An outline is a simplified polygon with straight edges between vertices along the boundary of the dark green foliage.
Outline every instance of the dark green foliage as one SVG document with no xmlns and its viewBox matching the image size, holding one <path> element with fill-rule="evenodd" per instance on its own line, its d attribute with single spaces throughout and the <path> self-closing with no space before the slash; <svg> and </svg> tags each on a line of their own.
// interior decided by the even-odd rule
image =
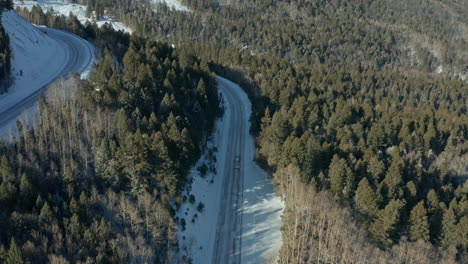
<svg viewBox="0 0 468 264">
<path fill-rule="evenodd" d="M 0 1 L 0 11 L 9 10 L 11 10 L 13 7 L 13 1 L 11 0 L 4 0 Z"/>
<path fill-rule="evenodd" d="M 7 264 L 24 264 L 28 263 L 25 259 L 20 249 L 17 245 L 14 238 L 11 241 L 9 250 L 8 251 L 6 255 L 5 262 Z"/>
<path fill-rule="evenodd" d="M 205 206 L 203 206 L 205 205 L 201 202 L 200 201 L 197 207 L 197 209 L 199 212 L 203 212 Z"/>
<path fill-rule="evenodd" d="M 99 74 L 93 78 L 88 90 L 99 88 L 101 93 L 89 92 L 92 101 L 115 112 L 116 132 L 102 148 L 104 155 L 96 156 L 96 175 L 117 189 L 133 184 L 137 194 L 141 184 L 148 181 L 147 161 L 156 158 L 160 163 L 154 183 L 160 196 L 173 193 L 182 172 L 172 168 L 189 163 L 193 158 L 186 158 L 199 138 L 197 125 L 209 126 L 210 117 L 194 124 L 179 117 L 191 109 L 201 108 L 200 113 L 211 114 L 216 105 L 206 103 L 218 95 L 209 89 L 212 84 L 209 78 L 186 77 L 188 69 L 206 71 L 208 65 L 218 73 L 240 84 L 248 93 L 252 101 L 252 131 L 257 138 L 257 161 L 272 173 L 293 164 L 299 168 L 301 181 L 323 190 L 331 189 L 340 202 L 358 211 L 364 227 L 381 247 L 390 247 L 406 236 L 428 240 L 426 222 L 411 221 L 412 212 L 429 222 L 429 241 L 437 247 L 448 248 L 451 256 L 466 259 L 466 192 L 461 189 L 466 170 L 464 164 L 468 148 L 466 139 L 468 119 L 466 113 L 467 83 L 457 80 L 459 72 L 465 72 L 467 40 L 464 31 L 467 9 L 463 1 L 385 1 L 381 0 L 343 1 L 233 1 L 221 6 L 215 1 L 183 1 L 191 8 L 191 12 L 174 12 L 164 5 L 159 6 L 156 13 L 148 12 L 148 2 L 120 0 L 116 1 L 88 1 L 89 9 L 100 15 L 103 5 L 106 11 L 132 27 L 138 35 L 155 37 L 179 45 L 171 54 L 169 45 L 155 50 L 153 44 L 141 43 L 135 35 L 129 50 L 130 37 L 112 33 L 105 27 L 99 31 L 94 25 L 67 28 L 100 44 L 99 38 L 114 44 L 108 46 L 116 56 L 117 62 L 107 53 L 96 70 Z M 124 154 L 134 153 L 130 143 L 121 146 L 125 140 L 140 142 L 148 139 L 126 139 L 129 134 L 135 134 L 138 129 L 142 135 L 150 136 L 153 155 L 146 154 L 126 160 L 123 154 L 119 160 L 112 158 L 121 148 Z M 5 183 L 0 190 L 5 204 L 9 204 L 16 187 L 15 183 Z M 39 10 L 33 10 L 35 23 L 64 27 L 63 18 L 56 19 L 61 23 L 48 22 Z M 120 163 L 141 165 L 140 169 L 115 173 Z M 421 232 L 411 236 L 412 222 Z M 199 112 L 194 111 L 186 117 L 195 121 Z M 426 213 L 417 205 L 426 200 Z M 439 66 L 443 66 L 443 74 L 432 73 Z M 128 66 L 122 70 L 118 66 L 121 62 Z M 167 52 L 171 55 L 163 58 L 159 55 Z M 199 62 L 193 53 L 202 58 Z"/>
<path fill-rule="evenodd" d="M 64 262 L 127 263 L 139 258 L 145 263 L 165 263 L 176 248 L 176 225 L 171 204 L 179 199 L 180 191 L 185 184 L 187 171 L 199 157 L 201 140 L 212 130 L 218 109 L 218 95 L 214 78 L 207 67 L 201 67 L 202 62 L 191 53 L 171 48 L 167 45 L 136 37 L 128 44 L 128 35 L 113 32 L 108 35 L 122 37 L 115 43 L 109 43 L 114 38 L 103 35 L 108 28 L 96 30 L 96 42 L 106 43 L 111 48 L 103 50 L 102 57 L 88 80 L 73 79 L 59 82 L 48 89 L 47 95 L 41 96 L 39 105 L 41 117 L 34 128 L 25 128 L 12 144 L 0 146 L 0 242 L 11 241 L 11 245 L 0 253 L 0 263 L 60 263 Z M 63 90 L 73 91 L 70 96 L 64 96 Z M 199 203 L 198 210 L 203 211 L 204 205 Z M 72 17 L 67 22 L 74 23 Z M 192 58 L 188 64 L 186 57 Z"/>
<path fill-rule="evenodd" d="M 378 212 L 376 220 L 372 224 L 369 229 L 370 232 L 375 240 L 380 244 L 387 247 L 393 244 L 398 238 L 398 233 L 400 221 L 400 217 L 401 211 L 405 205 L 403 201 L 397 200 L 392 200 L 386 207 Z"/>
<path fill-rule="evenodd" d="M 413 241 L 416 241 L 420 239 L 424 241 L 429 241 L 429 224 L 428 220 L 427 211 L 424 204 L 424 201 L 420 201 L 411 211 L 410 220 L 410 236 Z"/>
<path fill-rule="evenodd" d="M 359 183 L 356 191 L 355 200 L 356 207 L 358 211 L 370 217 L 372 217 L 376 215 L 378 208 L 378 199 L 377 195 L 373 189 L 369 184 L 368 178 L 363 178 Z"/>
<path fill-rule="evenodd" d="M 354 176 L 345 159 L 340 159 L 336 154 L 332 160 L 330 164 L 329 171 L 330 185 L 330 189 L 336 196 L 341 197 L 343 196 L 348 197 L 353 187 L 353 182 Z"/>
</svg>

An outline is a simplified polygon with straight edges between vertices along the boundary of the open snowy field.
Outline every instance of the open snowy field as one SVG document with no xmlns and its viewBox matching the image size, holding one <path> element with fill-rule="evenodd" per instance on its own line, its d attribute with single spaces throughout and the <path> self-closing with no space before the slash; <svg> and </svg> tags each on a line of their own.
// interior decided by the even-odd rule
<svg viewBox="0 0 468 264">
<path fill-rule="evenodd" d="M 218 120 L 212 141 L 208 145 L 208 149 L 218 149 L 215 153 L 216 159 L 215 161 L 207 150 L 192 170 L 189 176 L 194 182 L 183 192 L 188 200 L 178 209 L 177 216 L 184 219 L 187 229 L 178 233 L 179 244 L 181 249 L 180 255 L 191 257 L 194 263 L 211 263 L 216 239 L 220 201 L 223 196 L 222 190 L 227 164 L 231 160 L 226 158 L 229 139 L 228 134 L 232 117 L 232 107 L 225 98 L 224 105 L 226 110 L 222 119 Z M 276 258 L 281 245 L 281 216 L 285 205 L 276 194 L 274 187 L 264 171 L 260 169 L 254 161 L 255 150 L 254 139 L 248 134 L 249 126 L 245 126 L 246 134 L 244 153 L 243 194 L 241 209 L 242 216 L 241 255 L 241 263 L 261 263 Z M 223 78 L 217 77 L 218 85 L 229 86 L 230 91 L 240 99 L 247 121 L 251 113 L 251 104 L 245 92 L 237 85 Z M 208 167 L 215 166 L 217 174 L 208 172 L 203 178 L 197 168 L 205 163 Z M 203 212 L 197 210 L 200 202 L 204 205 Z M 194 195 L 195 201 L 191 204 L 189 196 Z M 224 98 L 223 89 L 220 90 Z M 179 231 L 183 227 L 179 225 Z"/>
<path fill-rule="evenodd" d="M 63 15 L 68 17 L 71 12 L 77 17 L 79 21 L 83 24 L 87 21 L 91 21 L 91 19 L 86 17 L 86 6 L 70 3 L 64 0 L 48 0 L 28 1 L 24 1 L 14 0 L 14 6 L 23 8 L 25 7 L 31 10 L 33 6 L 38 5 L 44 10 L 44 12 L 53 10 L 57 15 Z M 122 30 L 129 33 L 132 33 L 132 30 L 124 24 L 109 17 L 105 16 L 104 18 L 96 21 L 97 26 L 102 26 L 103 24 L 108 23 L 116 30 Z"/>
</svg>

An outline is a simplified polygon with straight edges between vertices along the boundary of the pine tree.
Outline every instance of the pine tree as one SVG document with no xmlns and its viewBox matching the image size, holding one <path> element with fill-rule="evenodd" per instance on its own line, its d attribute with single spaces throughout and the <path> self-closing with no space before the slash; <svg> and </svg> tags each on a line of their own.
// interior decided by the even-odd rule
<svg viewBox="0 0 468 264">
<path fill-rule="evenodd" d="M 442 227 L 441 240 L 442 246 L 447 247 L 456 242 L 457 230 L 457 221 L 455 213 L 452 207 L 451 207 L 447 209 L 443 215 L 442 223 Z"/>
<path fill-rule="evenodd" d="M 342 197 L 343 196 L 348 197 L 353 189 L 352 184 L 353 186 L 353 180 L 352 182 L 354 176 L 345 159 L 341 158 L 341 159 L 335 154 L 329 167 L 330 190 L 338 197 Z"/>
<path fill-rule="evenodd" d="M 365 177 L 359 182 L 355 197 L 355 200 L 356 206 L 360 212 L 366 215 L 373 217 L 377 213 L 378 207 L 378 201 L 377 196 L 372 187 L 370 186 L 368 181 L 366 177 Z"/>
<path fill-rule="evenodd" d="M 49 222 L 53 220 L 54 218 L 54 213 L 50 206 L 48 202 L 45 202 L 40 212 L 40 218 L 44 220 Z"/>
<path fill-rule="evenodd" d="M 439 235 L 441 231 L 442 211 L 440 204 L 440 202 L 436 192 L 432 189 L 427 193 L 427 209 L 429 218 L 430 228 L 430 237 L 431 237 L 433 241 L 437 241 L 439 239 Z"/>
<path fill-rule="evenodd" d="M 398 226 L 400 219 L 400 213 L 405 203 L 400 200 L 392 200 L 386 207 L 378 212 L 376 220 L 370 226 L 369 230 L 375 240 L 380 244 L 385 247 L 391 246 L 398 238 L 397 236 Z"/>
<path fill-rule="evenodd" d="M 367 172 L 371 174 L 372 175 L 372 179 L 374 183 L 375 184 L 380 182 L 381 180 L 381 178 L 385 171 L 385 166 L 383 162 L 378 159 L 374 154 L 368 164 L 367 168 Z"/>
<path fill-rule="evenodd" d="M 8 252 L 3 244 L 1 245 L 0 246 L 0 263 L 5 263 L 8 255 Z"/>
<path fill-rule="evenodd" d="M 371 149 L 375 150 L 384 146 L 385 146 L 385 141 L 386 137 L 385 132 L 382 127 L 382 126 L 377 124 L 373 126 L 372 127 L 368 135 L 368 144 Z"/>
<path fill-rule="evenodd" d="M 20 193 L 22 197 L 24 202 L 25 202 L 26 206 L 30 206 L 32 205 L 34 201 L 32 199 L 34 196 L 33 191 L 33 187 L 31 183 L 25 173 L 24 172 L 21 176 L 20 181 Z"/>
<path fill-rule="evenodd" d="M 203 79 L 200 79 L 197 86 L 197 95 L 201 106 L 205 109 L 206 109 L 209 99 L 208 101 L 208 96 L 207 87 Z"/>
<path fill-rule="evenodd" d="M 412 209 L 410 217 L 410 236 L 411 240 L 416 241 L 418 240 L 429 241 L 430 236 L 429 235 L 429 225 L 428 220 L 427 211 L 424 205 L 424 200 L 420 202 Z"/>
<path fill-rule="evenodd" d="M 152 170 L 152 163 L 149 146 L 149 139 L 147 135 L 142 133 L 138 128 L 136 133 L 127 137 L 119 150 L 118 156 L 119 158 L 119 164 L 130 181 L 132 194 L 137 194 L 143 191 L 150 186 Z"/>
<path fill-rule="evenodd" d="M 398 155 L 395 155 L 393 159 L 392 158 L 392 163 L 388 170 L 384 180 L 386 194 L 386 198 L 389 200 L 401 198 L 403 189 L 401 188 L 403 183 L 402 170 L 402 164 Z"/>
<path fill-rule="evenodd" d="M 17 246 L 14 238 L 12 238 L 8 252 L 6 260 L 6 264 L 25 264 L 26 262 L 20 248 Z"/>
<path fill-rule="evenodd" d="M 87 18 L 91 18 L 92 14 L 91 1 L 89 0 L 87 2 L 86 12 L 86 16 Z"/>
<path fill-rule="evenodd" d="M 72 214 L 78 214 L 79 212 L 79 206 L 75 198 L 73 196 L 72 199 L 71 199 L 69 207 L 71 215 Z"/>
<path fill-rule="evenodd" d="M 261 120 L 261 132 L 263 133 L 271 124 L 271 116 L 269 108 L 267 107 L 265 111 L 264 115 Z"/>
<path fill-rule="evenodd" d="M 462 246 L 466 250 L 468 250 L 468 216 L 463 216 L 457 225 L 457 240 L 458 244 Z"/>
</svg>

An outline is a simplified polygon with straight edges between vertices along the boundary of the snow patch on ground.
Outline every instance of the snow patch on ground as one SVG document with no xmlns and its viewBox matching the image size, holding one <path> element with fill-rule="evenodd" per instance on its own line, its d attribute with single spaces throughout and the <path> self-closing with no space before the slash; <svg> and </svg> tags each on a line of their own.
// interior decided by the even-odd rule
<svg viewBox="0 0 468 264">
<path fill-rule="evenodd" d="M 57 15 L 63 15 L 68 17 L 71 12 L 77 17 L 79 21 L 83 24 L 87 21 L 92 21 L 91 19 L 86 17 L 86 6 L 77 4 L 70 3 L 64 0 L 45 0 L 31 1 L 27 1 L 13 0 L 15 7 L 19 7 L 23 8 L 25 7 L 29 10 L 31 10 L 33 6 L 38 5 L 42 8 L 44 12 L 53 10 Z M 96 21 L 97 26 L 101 26 L 105 24 L 105 23 L 109 23 L 115 30 L 121 30 L 125 32 L 132 33 L 132 29 L 120 22 L 110 17 L 106 16 L 104 18 Z"/>
<path fill-rule="evenodd" d="M 182 228 L 179 223 L 178 239 L 181 252 L 179 256 L 189 256 L 195 264 L 202 263 L 210 263 L 212 259 L 217 225 L 223 180 L 225 164 L 226 147 L 229 141 L 227 137 L 231 115 L 230 107 L 226 99 L 224 101 L 226 109 L 223 118 L 217 121 L 213 139 L 208 143 L 209 148 L 217 148 L 215 167 L 218 174 L 208 173 L 205 177 L 201 177 L 197 168 L 204 163 L 209 164 L 210 160 L 208 152 L 204 154 L 191 171 L 189 176 L 194 182 L 182 193 L 187 197 L 187 201 L 181 205 L 177 213 L 179 219 L 184 218 L 186 222 L 186 230 L 182 232 Z M 260 263 L 277 258 L 282 242 L 281 231 L 282 221 L 281 216 L 284 209 L 284 203 L 276 193 L 274 187 L 264 171 L 260 169 L 254 161 L 255 150 L 254 139 L 249 133 L 249 126 L 246 126 L 246 132 L 245 161 L 244 186 L 244 198 L 242 206 L 243 217 L 242 226 L 242 256 L 241 263 Z M 225 85 L 229 85 L 242 102 L 247 121 L 251 114 L 251 104 L 246 94 L 238 85 L 218 76 L 217 81 Z M 200 201 L 204 204 L 204 211 L 201 213 L 196 210 Z M 192 205 L 189 201 L 190 194 L 194 195 L 196 200 Z M 195 213 L 198 217 L 194 218 Z"/>
<path fill-rule="evenodd" d="M 13 83 L 8 90 L 8 94 L 0 95 L 0 113 L 14 105 L 20 100 L 28 96 L 47 84 L 52 80 L 59 75 L 62 70 L 67 64 L 69 60 L 69 52 L 65 47 L 33 25 L 13 11 L 3 12 L 2 18 L 2 22 L 6 32 L 10 39 L 10 45 L 12 53 L 11 66 L 11 75 L 14 79 Z"/>
<path fill-rule="evenodd" d="M 189 11 L 188 7 L 184 6 L 180 1 L 176 0 L 151 0 L 151 3 L 155 8 L 158 4 L 162 3 L 166 3 L 168 7 L 169 7 L 178 11 Z"/>
</svg>

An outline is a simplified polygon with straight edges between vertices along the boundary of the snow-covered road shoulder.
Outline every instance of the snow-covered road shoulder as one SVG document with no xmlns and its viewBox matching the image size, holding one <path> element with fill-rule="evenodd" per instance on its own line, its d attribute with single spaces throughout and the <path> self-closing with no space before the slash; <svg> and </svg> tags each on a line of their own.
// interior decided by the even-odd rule
<svg viewBox="0 0 468 264">
<path fill-rule="evenodd" d="M 216 129 L 208 149 L 192 170 L 189 177 L 193 182 L 183 193 L 188 199 L 179 209 L 177 215 L 180 223 L 183 217 L 185 224 L 185 232 L 180 224 L 178 236 L 180 249 L 180 255 L 192 259 L 194 264 L 203 263 L 211 263 L 216 237 L 216 230 L 218 223 L 219 208 L 222 197 L 223 183 L 225 175 L 227 149 L 229 130 L 232 117 L 232 112 L 228 100 L 224 99 L 226 109 L 223 118 L 216 123 Z M 242 226 L 241 263 L 263 263 L 269 260 L 277 258 L 282 241 L 280 228 L 282 224 L 281 216 L 285 205 L 276 194 L 274 187 L 264 171 L 260 169 L 254 161 L 255 150 L 254 139 L 249 133 L 250 123 L 245 127 L 244 169 L 242 213 Z M 251 113 L 251 104 L 246 94 L 238 85 L 218 76 L 217 79 L 221 94 L 225 97 L 223 90 L 227 89 L 241 101 L 245 120 L 249 120 Z M 208 171 L 206 175 L 202 177 L 200 171 L 196 168 L 201 168 L 203 164 L 216 168 L 216 173 Z M 198 209 L 201 202 L 203 206 L 202 213 Z M 217 152 L 212 151 L 217 148 Z"/>
</svg>

